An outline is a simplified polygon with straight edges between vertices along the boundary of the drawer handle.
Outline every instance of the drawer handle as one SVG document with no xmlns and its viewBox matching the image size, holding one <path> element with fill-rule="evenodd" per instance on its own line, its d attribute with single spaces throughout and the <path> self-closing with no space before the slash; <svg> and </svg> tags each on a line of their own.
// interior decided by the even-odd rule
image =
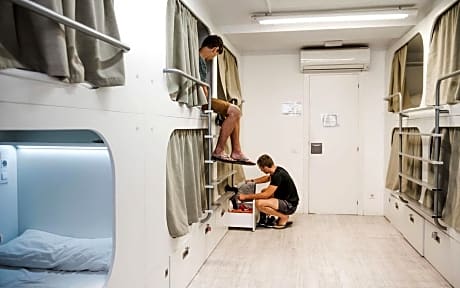
<svg viewBox="0 0 460 288">
<path fill-rule="evenodd" d="M 397 202 L 395 202 L 395 208 L 399 210 L 399 206 Z"/>
<path fill-rule="evenodd" d="M 432 237 L 436 242 L 440 243 L 440 237 L 439 237 L 437 232 L 432 232 Z"/>
<path fill-rule="evenodd" d="M 185 259 L 189 254 L 190 247 L 185 247 L 184 252 L 182 254 L 182 259 Z"/>
<path fill-rule="evenodd" d="M 209 231 L 210 233 L 212 229 L 210 225 L 208 224 L 207 223 L 205 230 L 205 234 L 209 233 Z"/>
<path fill-rule="evenodd" d="M 412 223 L 414 223 L 414 219 L 413 214 L 409 214 L 409 218 Z"/>
</svg>

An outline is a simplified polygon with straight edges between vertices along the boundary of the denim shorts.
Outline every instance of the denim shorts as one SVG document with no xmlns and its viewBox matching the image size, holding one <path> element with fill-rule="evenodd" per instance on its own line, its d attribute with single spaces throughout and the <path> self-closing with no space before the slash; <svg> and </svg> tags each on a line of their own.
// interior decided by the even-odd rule
<svg viewBox="0 0 460 288">
<path fill-rule="evenodd" d="M 278 199 L 279 204 L 278 211 L 286 215 L 290 215 L 294 213 L 296 210 L 297 206 L 295 206 L 286 200 L 284 200 Z"/>
</svg>

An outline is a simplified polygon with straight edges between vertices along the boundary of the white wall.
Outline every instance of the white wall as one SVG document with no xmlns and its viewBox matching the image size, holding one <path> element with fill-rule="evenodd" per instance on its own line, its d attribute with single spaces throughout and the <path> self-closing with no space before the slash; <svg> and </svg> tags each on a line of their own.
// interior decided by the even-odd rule
<svg viewBox="0 0 460 288">
<path fill-rule="evenodd" d="M 308 122 L 306 94 L 304 82 L 304 74 L 299 72 L 299 54 L 288 54 L 284 55 L 247 55 L 242 57 L 242 78 L 243 94 L 245 99 L 242 134 L 244 150 L 253 159 L 266 152 L 273 157 L 276 164 L 285 167 L 294 179 L 301 198 L 301 205 L 298 211 L 307 213 L 308 185 L 307 179 L 308 167 Z M 383 115 L 382 100 L 385 94 L 384 85 L 384 59 L 385 53 L 381 51 L 373 51 L 370 71 L 360 73 L 359 118 L 361 138 L 361 157 L 362 181 L 357 184 L 362 194 L 361 211 L 366 214 L 383 214 L 383 138 L 382 134 L 383 126 Z M 300 117 L 281 115 L 281 103 L 291 101 L 302 102 L 304 112 Z M 261 175 L 256 167 L 245 169 L 249 178 Z M 369 199 L 372 193 L 375 199 Z"/>
<path fill-rule="evenodd" d="M 18 211 L 17 166 L 17 160 L 15 148 L 8 145 L 0 145 L 1 160 L 5 160 L 8 162 L 7 167 L 8 178 L 6 183 L 0 183 L 0 234 L 2 234 L 2 241 L 0 244 L 4 243 L 12 239 L 18 235 Z"/>
<path fill-rule="evenodd" d="M 277 55 L 243 56 L 240 66 L 243 97 L 246 101 L 243 106 L 242 145 L 246 154 L 255 161 L 262 154 L 269 154 L 277 165 L 284 167 L 291 175 L 296 185 L 301 198 L 299 211 L 303 210 L 304 198 L 302 194 L 304 190 L 304 163 L 306 159 L 304 151 L 303 143 L 309 140 L 303 138 L 304 124 L 304 117 L 281 115 L 281 103 L 285 102 L 294 101 L 303 103 L 304 95 L 304 75 L 299 72 L 299 64 L 298 55 L 287 55 Z M 256 165 L 254 167 L 245 167 L 247 179 L 262 175 Z"/>
<path fill-rule="evenodd" d="M 85 238 L 100 238 L 113 237 L 114 194 L 112 163 L 108 150 L 99 150 L 79 148 L 42 149 L 24 147 L 17 150 L 18 168 L 18 184 L 19 234 L 26 229 L 36 229 L 67 236 Z"/>
<path fill-rule="evenodd" d="M 361 187 L 361 208 L 364 215 L 383 215 L 384 193 L 384 181 L 386 174 L 386 164 L 384 161 L 384 135 L 381 134 L 384 129 L 384 115 L 385 111 L 383 98 L 385 97 L 387 89 L 387 85 L 385 85 L 385 51 L 376 50 L 378 51 L 371 51 L 371 63 L 369 71 L 360 73 L 359 106 L 360 113 L 359 118 L 361 141 L 360 149 L 361 157 L 361 176 L 362 181 L 359 186 Z"/>
</svg>

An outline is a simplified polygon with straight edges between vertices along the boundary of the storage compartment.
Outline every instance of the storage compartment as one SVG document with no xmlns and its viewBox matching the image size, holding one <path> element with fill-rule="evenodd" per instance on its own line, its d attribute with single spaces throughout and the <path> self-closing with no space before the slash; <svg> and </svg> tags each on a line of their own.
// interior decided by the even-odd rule
<svg viewBox="0 0 460 288">
<path fill-rule="evenodd" d="M 236 212 L 238 213 L 227 211 L 224 216 L 224 221 L 227 227 L 249 228 L 253 230 L 251 231 L 255 231 L 256 225 L 255 209 L 252 207 L 255 207 L 255 202 L 253 199 L 252 203 L 245 203 L 243 204 L 252 210 L 249 212 Z"/>
<path fill-rule="evenodd" d="M 186 237 L 170 257 L 170 269 L 169 273 L 170 281 L 170 288 L 181 288 L 186 287 L 198 271 L 205 259 L 205 234 L 201 232 L 206 228 L 206 224 L 196 223 L 192 225 L 192 230 Z"/>
<path fill-rule="evenodd" d="M 453 266 L 453 262 L 451 246 L 451 238 L 432 224 L 425 220 L 425 235 L 424 239 L 425 243 L 424 248 L 424 257 L 453 285 L 453 278 L 454 274 L 458 274 L 458 267 L 459 258 L 456 259 L 457 265 Z M 455 271 L 457 273 L 452 273 Z"/>
<path fill-rule="evenodd" d="M 424 252 L 424 225 L 425 221 L 423 217 L 418 214 L 413 210 L 410 207 L 406 206 L 403 212 L 402 225 L 402 231 L 404 236 L 408 241 L 415 249 L 419 253 L 423 256 Z"/>
<path fill-rule="evenodd" d="M 213 214 L 211 218 L 207 223 L 202 226 L 202 232 L 205 236 L 205 243 L 206 247 L 205 249 L 205 253 L 206 259 L 215 248 L 219 242 L 223 237 L 227 231 L 227 227 L 224 224 L 222 220 L 225 214 L 226 209 L 222 207 L 218 207 L 220 208 L 215 209 Z"/>
<path fill-rule="evenodd" d="M 392 204 L 392 200 L 391 202 L 392 197 L 391 192 L 387 191 L 385 192 L 384 209 L 384 215 L 387 219 L 388 221 L 393 222 L 393 218 L 391 206 Z"/>
<path fill-rule="evenodd" d="M 402 226 L 404 214 L 405 205 L 398 199 L 391 193 L 390 192 L 386 200 L 388 204 L 387 210 L 388 208 L 388 218 L 393 225 L 398 231 L 402 232 Z"/>
</svg>

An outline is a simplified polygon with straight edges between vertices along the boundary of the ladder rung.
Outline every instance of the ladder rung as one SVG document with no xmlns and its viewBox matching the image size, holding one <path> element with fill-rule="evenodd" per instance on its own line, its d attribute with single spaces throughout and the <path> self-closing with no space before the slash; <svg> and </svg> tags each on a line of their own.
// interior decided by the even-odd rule
<svg viewBox="0 0 460 288">
<path fill-rule="evenodd" d="M 210 135 L 208 134 L 203 136 L 205 137 L 203 138 L 207 139 L 211 139 L 215 137 L 215 135 Z"/>
<path fill-rule="evenodd" d="M 212 114 L 213 112 L 213 110 L 204 110 L 203 113 L 206 114 Z"/>
<path fill-rule="evenodd" d="M 442 134 L 430 133 L 424 133 L 408 132 L 398 132 L 398 134 L 403 135 L 421 136 L 425 136 L 438 137 L 442 137 Z"/>
<path fill-rule="evenodd" d="M 403 153 L 399 153 L 399 155 L 404 157 L 418 160 L 435 165 L 443 165 L 443 163 L 442 161 L 438 161 L 430 159 L 423 158 L 421 157 L 408 154 Z"/>
<path fill-rule="evenodd" d="M 216 162 L 213 160 L 205 160 L 205 164 L 213 164 Z"/>
<path fill-rule="evenodd" d="M 403 114 L 413 112 L 424 111 L 429 110 L 433 110 L 437 108 L 438 108 L 439 110 L 440 106 L 426 106 L 424 107 L 410 108 L 399 111 L 399 114 Z"/>
<path fill-rule="evenodd" d="M 434 190 L 435 188 L 434 186 L 428 183 L 418 179 L 416 179 L 412 177 L 406 175 L 402 173 L 398 173 L 401 177 L 406 179 L 421 186 L 425 187 L 431 190 Z"/>
<path fill-rule="evenodd" d="M 236 173 L 236 170 L 231 170 L 230 172 L 225 175 L 222 176 L 216 179 L 214 179 L 212 183 L 215 185 L 222 183 L 223 181 Z"/>
<path fill-rule="evenodd" d="M 205 189 L 212 189 L 215 187 L 212 185 L 205 185 Z"/>
</svg>

